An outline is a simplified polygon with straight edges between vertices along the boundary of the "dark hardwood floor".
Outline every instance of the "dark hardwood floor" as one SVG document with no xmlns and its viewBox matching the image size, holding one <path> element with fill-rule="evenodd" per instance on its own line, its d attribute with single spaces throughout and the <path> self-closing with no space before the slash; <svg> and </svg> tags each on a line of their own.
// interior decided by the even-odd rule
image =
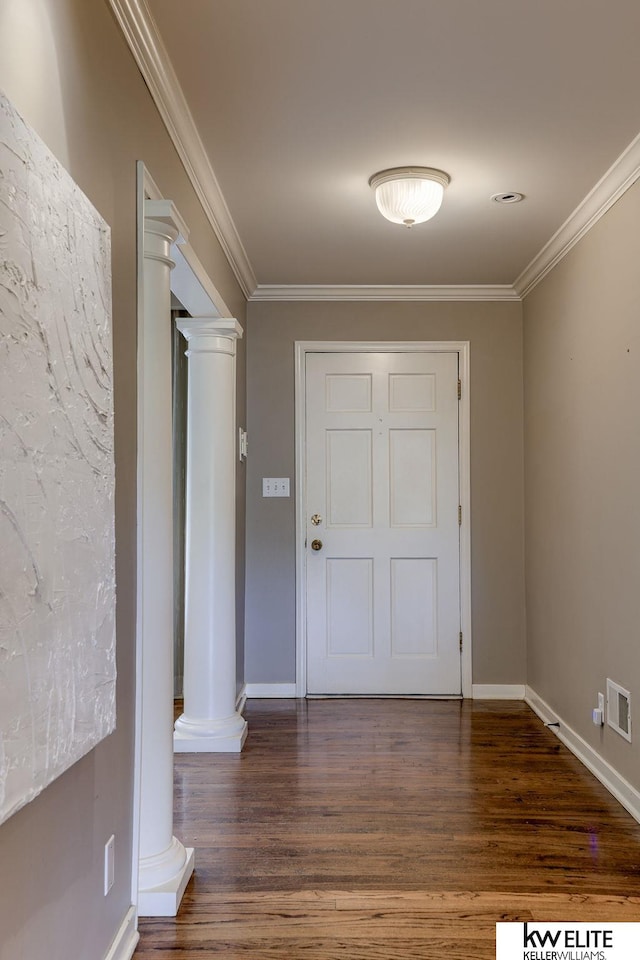
<svg viewBox="0 0 640 960">
<path fill-rule="evenodd" d="M 185 844 L 196 847 L 196 871 L 176 920 L 142 920 L 137 960 L 179 960 L 193 956 L 283 960 L 349 958 L 495 957 L 495 922 L 501 919 L 640 920 L 640 827 L 522 702 L 382 700 L 251 701 L 246 707 L 250 734 L 242 755 L 176 755 L 176 810 L 174 832 Z"/>
</svg>

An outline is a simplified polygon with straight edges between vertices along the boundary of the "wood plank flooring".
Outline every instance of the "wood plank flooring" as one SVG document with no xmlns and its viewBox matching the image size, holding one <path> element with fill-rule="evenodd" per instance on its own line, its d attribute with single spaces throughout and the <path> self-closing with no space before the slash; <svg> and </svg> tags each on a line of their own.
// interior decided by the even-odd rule
<svg viewBox="0 0 640 960">
<path fill-rule="evenodd" d="M 312 700 L 308 701 L 253 701 L 248 704 L 249 737 L 242 755 L 176 755 L 176 798 L 175 835 L 196 850 L 196 870 L 176 920 L 142 920 L 137 960 L 186 960 L 190 957 L 264 960 L 433 958 L 487 958 L 495 956 L 495 922 L 504 919 L 640 921 L 640 827 L 523 703 L 478 701 Z"/>
</svg>

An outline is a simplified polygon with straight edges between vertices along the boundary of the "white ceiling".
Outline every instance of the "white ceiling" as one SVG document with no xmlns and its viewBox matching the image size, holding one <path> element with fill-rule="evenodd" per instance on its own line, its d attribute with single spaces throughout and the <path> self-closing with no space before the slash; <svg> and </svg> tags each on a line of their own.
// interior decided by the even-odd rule
<svg viewBox="0 0 640 960">
<path fill-rule="evenodd" d="M 506 285 L 510 288 L 636 136 L 640 128 L 640 0 L 315 0 L 111 0 L 113 6 L 136 8 L 137 30 L 151 30 L 153 56 L 168 111 L 178 115 L 183 150 L 203 153 L 193 166 L 248 294 L 254 285 Z M 411 164 L 438 167 L 452 177 L 438 217 L 411 230 L 389 223 L 379 215 L 367 179 L 385 167 Z M 525 202 L 505 207 L 489 200 L 498 191 L 521 191 Z M 633 149 L 615 184 L 636 177 L 640 153 Z M 188 113 L 202 142 L 198 145 Z"/>
</svg>

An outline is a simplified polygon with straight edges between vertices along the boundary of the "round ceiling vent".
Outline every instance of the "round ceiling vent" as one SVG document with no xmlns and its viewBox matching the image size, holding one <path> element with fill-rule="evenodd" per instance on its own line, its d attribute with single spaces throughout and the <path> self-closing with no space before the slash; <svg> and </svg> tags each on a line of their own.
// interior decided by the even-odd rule
<svg viewBox="0 0 640 960">
<path fill-rule="evenodd" d="M 507 204 L 518 203 L 524 199 L 524 195 L 521 193 L 513 191 L 493 194 L 491 199 L 498 203 Z"/>
</svg>

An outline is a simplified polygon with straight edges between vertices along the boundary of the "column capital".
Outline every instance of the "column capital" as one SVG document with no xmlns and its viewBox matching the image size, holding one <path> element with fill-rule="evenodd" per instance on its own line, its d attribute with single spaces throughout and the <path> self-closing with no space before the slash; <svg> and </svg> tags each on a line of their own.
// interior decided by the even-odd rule
<svg viewBox="0 0 640 960">
<path fill-rule="evenodd" d="M 170 229 L 171 235 L 175 234 L 171 242 L 187 243 L 189 235 L 189 230 L 173 202 L 169 200 L 155 200 L 145 199 L 144 206 L 145 230 L 149 221 L 154 221 L 155 224 L 163 224 Z"/>
<path fill-rule="evenodd" d="M 235 341 L 243 336 L 243 328 L 235 318 L 203 317 L 190 317 L 188 318 L 179 318 L 176 322 L 177 327 L 189 343 L 188 356 L 194 353 L 215 353 L 219 352 L 235 354 Z"/>
<path fill-rule="evenodd" d="M 176 322 L 178 328 L 188 340 L 201 336 L 226 337 L 232 339 L 240 339 L 243 334 L 243 328 L 235 318 L 226 318 L 198 316 L 194 317 L 179 318 Z"/>
</svg>

